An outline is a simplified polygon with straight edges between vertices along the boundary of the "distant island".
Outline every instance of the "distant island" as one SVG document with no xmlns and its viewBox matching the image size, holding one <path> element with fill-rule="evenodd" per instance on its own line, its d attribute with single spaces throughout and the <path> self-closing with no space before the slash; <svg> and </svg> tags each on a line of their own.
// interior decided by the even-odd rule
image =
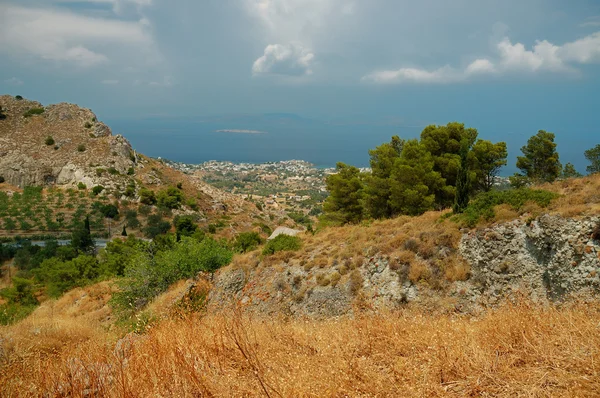
<svg viewBox="0 0 600 398">
<path fill-rule="evenodd" d="M 223 133 L 227 133 L 246 134 L 267 134 L 267 132 L 255 130 L 235 129 L 224 129 L 220 130 L 216 130 L 216 132 Z"/>
</svg>

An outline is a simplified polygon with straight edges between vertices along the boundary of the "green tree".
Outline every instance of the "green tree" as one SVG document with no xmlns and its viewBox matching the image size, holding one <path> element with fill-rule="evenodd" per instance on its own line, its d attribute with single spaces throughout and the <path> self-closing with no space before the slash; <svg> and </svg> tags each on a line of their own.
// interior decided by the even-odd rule
<svg viewBox="0 0 600 398">
<path fill-rule="evenodd" d="M 468 159 L 469 151 L 469 142 L 465 139 L 461 144 L 461 149 L 460 153 L 461 163 L 457 178 L 455 200 L 453 208 L 454 213 L 462 213 L 468 205 L 469 201 L 470 186 L 469 181 L 469 163 Z"/>
<path fill-rule="evenodd" d="M 243 253 L 250 251 L 254 249 L 264 241 L 257 232 L 244 232 L 237 235 L 233 244 L 234 249 L 236 252 Z"/>
<path fill-rule="evenodd" d="M 170 209 L 176 209 L 180 207 L 180 205 L 184 199 L 184 196 L 182 191 L 174 187 L 170 187 L 160 191 L 157 196 L 157 202 L 159 206 L 164 207 Z"/>
<path fill-rule="evenodd" d="M 91 234 L 89 216 L 85 218 L 84 223 L 79 225 L 73 232 L 71 242 L 72 247 L 81 252 L 86 253 L 92 253 L 95 249 L 95 244 L 92 238 Z"/>
<path fill-rule="evenodd" d="M 583 175 L 577 171 L 572 163 L 568 162 L 570 163 L 566 163 L 563 169 L 562 174 L 562 178 L 575 178 L 580 177 Z"/>
<path fill-rule="evenodd" d="M 559 177 L 562 167 L 559 159 L 559 155 L 556 149 L 557 145 L 554 141 L 555 137 L 553 133 L 547 132 L 543 130 L 539 130 L 537 134 L 529 138 L 527 144 L 521 148 L 523 155 L 517 158 L 517 166 L 528 179 L 532 181 L 552 182 Z"/>
<path fill-rule="evenodd" d="M 390 205 L 394 214 L 398 214 L 417 215 L 433 208 L 435 201 L 435 192 L 440 190 L 444 185 L 445 182 L 439 173 L 434 170 L 434 160 L 431 154 L 424 145 L 420 144 L 417 140 L 410 140 L 405 142 L 401 157 L 395 162 L 391 177 L 391 188 Z"/>
<path fill-rule="evenodd" d="M 474 168 L 476 175 L 476 186 L 477 188 L 486 192 L 490 191 L 498 174 L 500 169 L 507 164 L 507 146 L 505 142 L 492 143 L 492 142 L 485 140 L 478 140 L 473 146 L 472 151 L 474 162 Z"/>
<path fill-rule="evenodd" d="M 585 151 L 584 153 L 585 157 L 591 164 L 587 166 L 586 171 L 590 174 L 596 173 L 600 172 L 600 143 L 594 147 Z"/>
<path fill-rule="evenodd" d="M 371 217 L 378 218 L 387 218 L 391 217 L 393 212 L 389 202 L 391 192 L 390 179 L 395 161 L 400 157 L 405 141 L 401 139 L 397 136 L 393 136 L 389 143 L 385 143 L 369 151 L 370 158 L 371 174 L 366 176 L 364 180 L 364 194 L 365 210 Z"/>
<path fill-rule="evenodd" d="M 474 144 L 478 133 L 476 129 L 472 128 L 465 128 L 464 123 L 452 122 L 444 126 L 429 125 L 421 132 L 421 143 L 432 156 L 434 163 L 434 171 L 438 172 L 446 183 L 437 188 L 435 194 L 435 202 L 441 207 L 448 207 L 452 205 L 454 201 L 456 182 L 461 162 L 460 155 L 461 141 L 467 140 L 470 148 Z"/>
<path fill-rule="evenodd" d="M 154 192 L 146 188 L 141 188 L 139 191 L 140 198 L 140 202 L 146 205 L 152 205 L 156 204 L 156 197 Z"/>
<path fill-rule="evenodd" d="M 336 165 L 336 174 L 329 175 L 326 179 L 326 187 L 330 194 L 324 203 L 325 219 L 343 224 L 348 223 L 355 223 L 361 221 L 363 214 L 362 195 L 363 197 L 363 185 L 359 169 L 353 166 L 352 167 L 339 161 Z"/>
<path fill-rule="evenodd" d="M 167 221 L 162 220 L 161 216 L 157 214 L 153 214 L 148 217 L 146 226 L 143 231 L 147 238 L 154 239 L 156 236 L 167 233 L 171 227 L 171 223 Z"/>
<path fill-rule="evenodd" d="M 185 215 L 176 216 L 174 220 L 174 224 L 176 229 L 177 237 L 186 236 L 192 236 L 198 228 L 198 226 L 194 220 L 193 216 Z"/>
</svg>

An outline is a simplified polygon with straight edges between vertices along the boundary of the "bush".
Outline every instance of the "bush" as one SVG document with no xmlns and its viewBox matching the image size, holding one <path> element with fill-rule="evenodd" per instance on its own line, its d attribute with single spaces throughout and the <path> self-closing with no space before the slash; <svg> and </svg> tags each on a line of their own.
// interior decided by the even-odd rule
<svg viewBox="0 0 600 398">
<path fill-rule="evenodd" d="M 79 152 L 83 152 L 87 149 L 86 148 L 84 144 L 79 144 L 77 148 L 77 151 Z"/>
<path fill-rule="evenodd" d="M 212 239 L 207 238 L 200 242 L 191 238 L 185 237 L 178 242 L 166 249 L 157 253 L 153 257 L 148 253 L 140 252 L 130 260 L 130 264 L 125 271 L 125 278 L 119 282 L 120 291 L 114 294 L 112 303 L 122 314 L 126 315 L 145 306 L 154 297 L 168 289 L 169 286 L 178 280 L 194 277 L 201 271 L 212 272 L 232 261 L 233 253 L 228 248 Z"/>
<path fill-rule="evenodd" d="M 159 235 L 165 234 L 169 231 L 171 227 L 171 223 L 167 221 L 163 221 L 162 217 L 160 215 L 155 214 L 148 216 L 147 224 L 143 231 L 146 237 L 153 239 Z"/>
<path fill-rule="evenodd" d="M 90 129 L 92 126 L 93 125 L 89 122 L 86 122 L 84 125 L 84 126 L 86 129 Z"/>
<path fill-rule="evenodd" d="M 52 136 L 48 136 L 45 140 L 45 145 L 50 146 L 55 144 L 55 141 Z"/>
<path fill-rule="evenodd" d="M 237 235 L 234 242 L 233 246 L 236 252 L 244 253 L 255 249 L 259 245 L 263 243 L 263 240 L 258 233 L 254 232 L 245 232 Z"/>
<path fill-rule="evenodd" d="M 148 205 L 152 205 L 156 204 L 157 201 L 156 196 L 154 192 L 146 188 L 141 188 L 139 192 L 140 198 L 140 202 L 143 204 Z"/>
<path fill-rule="evenodd" d="M 118 170 L 114 167 L 110 166 L 112 167 L 109 167 L 107 171 L 108 171 L 109 174 L 114 175 L 118 175 L 120 174 Z"/>
<path fill-rule="evenodd" d="M 2 176 L 0 176 L 0 183 L 4 183 L 5 182 L 5 178 Z"/>
<path fill-rule="evenodd" d="M 183 193 L 178 189 L 174 187 L 170 187 L 160 191 L 157 196 L 157 202 L 159 206 L 168 208 L 169 209 L 176 209 L 180 207 L 180 205 L 184 199 Z"/>
<path fill-rule="evenodd" d="M 42 108 L 33 108 L 31 109 L 30 109 L 25 112 L 24 112 L 23 116 L 27 118 L 36 115 L 40 115 L 44 113 L 46 109 Z"/>
<path fill-rule="evenodd" d="M 268 242 L 265 246 L 262 253 L 265 255 L 270 255 L 280 251 L 296 251 L 300 249 L 302 245 L 300 238 L 283 234 L 281 234 L 276 237 Z"/>
<path fill-rule="evenodd" d="M 177 236 L 192 236 L 198 228 L 198 227 L 193 217 L 188 215 L 184 215 L 182 216 L 176 216 L 174 220 L 174 224 L 177 232 Z"/>
<path fill-rule="evenodd" d="M 79 190 L 83 190 L 87 189 L 86 183 L 85 185 L 83 182 L 79 182 L 77 186 Z"/>
<path fill-rule="evenodd" d="M 99 185 L 92 187 L 92 191 L 93 195 L 97 196 L 98 195 L 104 190 L 104 187 Z"/>
<path fill-rule="evenodd" d="M 494 207 L 499 205 L 506 204 L 518 211 L 528 202 L 533 202 L 542 207 L 547 207 L 553 199 L 557 198 L 559 195 L 548 191 L 525 188 L 519 188 L 517 189 L 511 189 L 503 191 L 492 191 L 479 194 L 468 206 L 462 215 L 455 216 L 455 220 L 463 221 L 467 225 L 471 227 L 475 226 L 481 218 L 489 220 L 495 216 Z"/>
<path fill-rule="evenodd" d="M 127 173 L 127 175 L 134 175 L 135 171 L 133 167 L 129 167 L 131 168 L 128 168 Z"/>
<path fill-rule="evenodd" d="M 99 210 L 105 218 L 108 218 L 115 219 L 119 214 L 118 208 L 115 205 L 111 204 L 106 204 L 108 205 L 104 205 L 100 206 Z"/>
<path fill-rule="evenodd" d="M 21 95 L 17 95 L 16 94 L 15 99 L 21 101 L 19 100 L 23 100 L 23 97 Z"/>
</svg>

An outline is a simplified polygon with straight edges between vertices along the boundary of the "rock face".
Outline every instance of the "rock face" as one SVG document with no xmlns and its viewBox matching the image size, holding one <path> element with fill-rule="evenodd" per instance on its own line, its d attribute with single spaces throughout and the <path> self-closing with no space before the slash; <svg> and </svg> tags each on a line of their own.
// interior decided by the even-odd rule
<svg viewBox="0 0 600 398">
<path fill-rule="evenodd" d="M 7 183 L 20 187 L 32 185 L 75 185 L 80 182 L 89 186 L 106 184 L 97 169 L 114 169 L 120 174 L 126 174 L 130 168 L 135 166 L 134 153 L 128 141 L 120 135 L 113 136 L 111 130 L 104 124 L 98 121 L 95 114 L 91 111 L 73 104 L 63 103 L 43 107 L 39 102 L 17 99 L 10 96 L 0 96 L 0 104 L 7 118 L 0 120 L 0 176 L 4 177 Z M 26 116 L 32 109 L 37 109 L 39 114 Z"/>
<path fill-rule="evenodd" d="M 469 311 L 495 305 L 522 293 L 539 302 L 560 301 L 572 295 L 590 296 L 600 293 L 600 241 L 592 239 L 593 231 L 600 227 L 600 217 L 573 219 L 550 215 L 544 215 L 528 223 L 522 219 L 463 234 L 458 251 L 472 268 L 469 280 L 456 282 L 434 289 L 425 285 L 412 283 L 407 277 L 407 270 L 391 265 L 389 259 L 382 255 L 375 255 L 354 266 L 339 264 L 324 268 L 295 260 L 282 260 L 271 265 L 262 264 L 257 256 L 249 267 L 227 267 L 216 273 L 210 302 L 218 307 L 236 302 L 253 311 L 270 314 L 282 313 L 295 316 L 328 317 L 353 313 L 357 305 L 372 309 L 395 308 L 407 302 L 447 302 L 460 310 Z"/>
<path fill-rule="evenodd" d="M 491 228 L 467 234 L 462 238 L 460 249 L 462 256 L 470 263 L 472 276 L 467 284 L 472 299 L 481 299 L 492 304 L 521 290 L 539 301 L 558 301 L 568 295 L 600 291 L 600 242 L 592 240 L 592 232 L 599 225 L 600 217 L 591 217 L 580 220 L 564 218 L 559 216 L 544 215 L 528 224 L 522 220 L 517 220 Z"/>
</svg>

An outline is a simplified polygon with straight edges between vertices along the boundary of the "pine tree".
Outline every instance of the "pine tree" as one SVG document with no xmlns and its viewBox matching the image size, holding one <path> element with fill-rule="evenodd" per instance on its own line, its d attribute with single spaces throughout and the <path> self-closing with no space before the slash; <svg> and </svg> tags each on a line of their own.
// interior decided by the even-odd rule
<svg viewBox="0 0 600 398">
<path fill-rule="evenodd" d="M 517 158 L 517 168 L 521 169 L 523 173 L 529 180 L 534 181 L 552 182 L 560 175 L 562 168 L 561 164 L 559 160 L 559 155 L 556 149 L 557 145 L 554 141 L 555 134 L 541 130 L 535 135 L 530 137 L 526 145 L 520 149 L 524 155 Z"/>
<path fill-rule="evenodd" d="M 468 141 L 464 140 L 462 141 L 460 154 L 461 162 L 459 171 L 457 176 L 456 187 L 456 194 L 453 209 L 454 213 L 462 213 L 469 203 L 469 197 L 470 187 L 468 173 L 469 173 L 468 160 L 469 146 Z"/>
</svg>

